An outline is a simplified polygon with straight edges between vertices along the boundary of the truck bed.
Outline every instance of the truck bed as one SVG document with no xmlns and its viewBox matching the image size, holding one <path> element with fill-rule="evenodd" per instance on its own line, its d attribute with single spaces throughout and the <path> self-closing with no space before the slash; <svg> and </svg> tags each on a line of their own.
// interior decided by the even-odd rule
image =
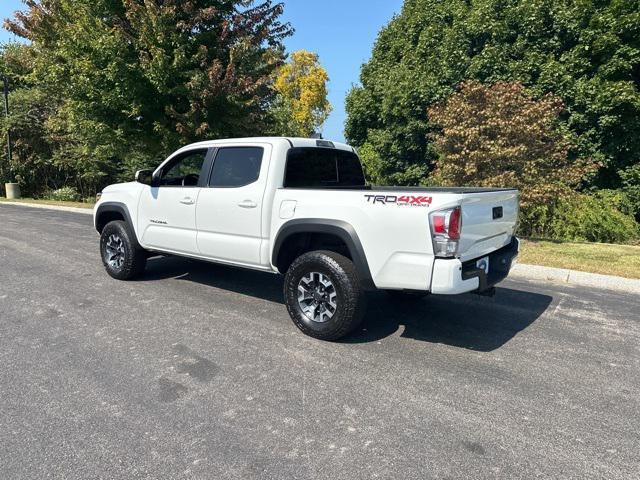
<svg viewBox="0 0 640 480">
<path fill-rule="evenodd" d="M 285 188 L 288 190 L 329 190 L 352 191 L 368 191 L 391 192 L 413 192 L 430 193 L 453 194 L 464 194 L 491 193 L 511 191 L 515 191 L 515 188 L 498 188 L 476 187 L 431 187 L 377 186 L 347 187 L 333 186 L 301 188 Z"/>
</svg>

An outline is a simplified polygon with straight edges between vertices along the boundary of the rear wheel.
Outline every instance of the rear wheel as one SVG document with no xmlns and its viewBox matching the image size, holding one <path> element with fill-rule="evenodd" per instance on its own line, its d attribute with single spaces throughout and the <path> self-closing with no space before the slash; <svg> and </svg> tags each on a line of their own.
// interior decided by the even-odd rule
<svg viewBox="0 0 640 480">
<path fill-rule="evenodd" d="M 365 298 L 355 266 L 348 258 L 331 251 L 313 251 L 305 254 L 296 259 L 290 267 L 285 277 L 284 295 L 288 311 L 296 326 L 307 335 L 323 340 L 332 341 L 340 339 L 356 329 L 363 318 Z"/>
<path fill-rule="evenodd" d="M 124 221 L 112 221 L 105 226 L 101 234 L 100 247 L 103 264 L 108 274 L 113 278 L 120 280 L 127 280 L 132 279 L 139 275 L 144 271 L 147 259 L 147 255 L 145 251 L 137 247 L 133 235 L 128 226 Z"/>
</svg>

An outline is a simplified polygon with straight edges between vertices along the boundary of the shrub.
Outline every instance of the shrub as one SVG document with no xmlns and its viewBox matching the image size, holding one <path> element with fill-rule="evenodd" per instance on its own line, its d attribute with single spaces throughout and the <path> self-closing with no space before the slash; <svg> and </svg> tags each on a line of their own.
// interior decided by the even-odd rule
<svg viewBox="0 0 640 480">
<path fill-rule="evenodd" d="M 640 221 L 640 163 L 639 163 L 625 170 L 619 172 L 623 183 L 623 189 L 633 209 L 636 220 Z"/>
<path fill-rule="evenodd" d="M 521 209 L 519 217 L 519 225 L 518 234 L 525 237 L 534 238 L 551 238 L 550 226 L 554 209 L 552 204 L 544 203 L 533 205 L 529 208 Z"/>
<path fill-rule="evenodd" d="M 635 214 L 635 206 L 627 192 L 623 190 L 618 190 L 604 189 L 602 190 L 598 190 L 588 193 L 598 199 L 601 200 L 610 205 L 622 213 L 633 217 Z"/>
<path fill-rule="evenodd" d="M 60 201 L 77 201 L 81 198 L 78 192 L 74 187 L 67 186 L 51 191 L 45 195 L 45 198 L 49 200 Z"/>
<path fill-rule="evenodd" d="M 576 195 L 560 200 L 554 208 L 549 222 L 544 228 L 547 237 L 560 240 L 614 243 L 626 243 L 637 241 L 640 236 L 640 227 L 632 215 L 621 212 L 606 194 L 598 194 L 592 195 L 576 194 Z"/>
</svg>

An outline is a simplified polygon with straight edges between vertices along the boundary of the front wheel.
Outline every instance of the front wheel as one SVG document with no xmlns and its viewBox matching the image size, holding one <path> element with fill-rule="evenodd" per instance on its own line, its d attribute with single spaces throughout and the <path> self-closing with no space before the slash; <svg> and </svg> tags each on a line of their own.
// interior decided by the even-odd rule
<svg viewBox="0 0 640 480">
<path fill-rule="evenodd" d="M 295 325 L 304 333 L 315 338 L 328 341 L 335 341 L 354 331 L 362 321 L 365 299 L 357 272 L 351 260 L 339 254 L 329 251 L 313 251 L 305 254 L 296 259 L 290 267 L 285 276 L 284 294 L 288 311 Z"/>
<path fill-rule="evenodd" d="M 100 245 L 101 255 L 103 264 L 108 274 L 113 278 L 120 280 L 129 280 L 141 274 L 145 269 L 147 258 L 146 252 L 136 247 L 132 233 L 124 221 L 112 221 L 105 226 L 101 234 Z"/>
</svg>

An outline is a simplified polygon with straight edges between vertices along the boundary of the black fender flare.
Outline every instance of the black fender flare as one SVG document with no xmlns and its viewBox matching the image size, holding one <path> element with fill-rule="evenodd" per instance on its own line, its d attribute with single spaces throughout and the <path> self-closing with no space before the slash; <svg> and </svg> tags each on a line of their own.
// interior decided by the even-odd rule
<svg viewBox="0 0 640 480">
<path fill-rule="evenodd" d="M 142 248 L 138 240 L 136 231 L 128 207 L 124 203 L 118 202 L 104 202 L 99 205 L 95 214 L 95 225 L 96 231 L 100 232 L 99 225 L 99 220 L 101 215 L 106 213 L 115 212 L 122 216 L 133 234 L 133 240 L 137 248 Z"/>
<path fill-rule="evenodd" d="M 280 229 L 277 234 L 272 252 L 272 264 L 277 265 L 278 260 L 282 246 L 291 235 L 301 233 L 315 233 L 332 234 L 339 238 L 346 244 L 363 286 L 368 289 L 375 289 L 375 287 L 364 250 L 357 234 L 353 226 L 346 222 L 340 220 L 320 219 L 308 218 L 310 219 L 297 219 L 286 222 Z"/>
</svg>

